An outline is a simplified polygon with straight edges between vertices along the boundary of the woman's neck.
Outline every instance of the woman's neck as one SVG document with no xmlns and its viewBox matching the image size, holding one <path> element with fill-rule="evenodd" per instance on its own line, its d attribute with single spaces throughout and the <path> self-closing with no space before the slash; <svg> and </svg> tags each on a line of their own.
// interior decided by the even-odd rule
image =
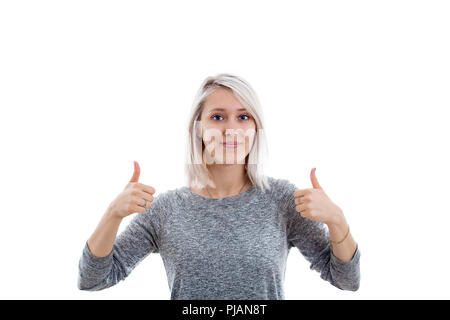
<svg viewBox="0 0 450 320">
<path fill-rule="evenodd" d="M 245 164 L 214 164 L 212 165 L 207 165 L 211 176 L 216 188 L 209 186 L 201 190 L 203 194 L 208 197 L 219 198 L 223 198 L 239 194 L 247 190 L 253 186 L 247 175 Z"/>
</svg>

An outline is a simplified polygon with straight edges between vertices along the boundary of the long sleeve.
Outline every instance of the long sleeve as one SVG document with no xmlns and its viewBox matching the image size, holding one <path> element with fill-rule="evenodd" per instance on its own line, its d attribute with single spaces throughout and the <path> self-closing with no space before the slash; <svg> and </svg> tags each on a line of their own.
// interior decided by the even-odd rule
<svg viewBox="0 0 450 320">
<path fill-rule="evenodd" d="M 114 285 L 128 276 L 131 272 L 145 257 L 151 253 L 159 253 L 160 243 L 160 233 L 162 229 L 162 218 L 164 207 L 161 202 L 161 197 L 156 197 L 152 204 L 152 207 L 147 209 L 144 213 L 136 213 L 134 217 L 127 226 L 124 231 L 117 236 L 111 252 L 108 256 L 102 257 L 96 257 L 90 251 L 86 241 L 79 263 L 78 288 L 82 290 L 95 291 L 104 289 Z"/>
<path fill-rule="evenodd" d="M 290 248 L 295 246 L 310 264 L 310 269 L 314 270 L 320 273 L 320 277 L 339 289 L 353 291 L 358 290 L 360 282 L 360 252 L 358 246 L 354 255 L 350 261 L 346 262 L 339 260 L 333 253 L 329 240 L 329 232 L 327 226 L 323 223 L 319 222 L 303 217 L 295 210 L 295 199 L 293 194 L 298 188 L 287 180 L 282 179 L 282 201 L 285 205 L 286 218 L 287 224 L 287 240 Z"/>
</svg>

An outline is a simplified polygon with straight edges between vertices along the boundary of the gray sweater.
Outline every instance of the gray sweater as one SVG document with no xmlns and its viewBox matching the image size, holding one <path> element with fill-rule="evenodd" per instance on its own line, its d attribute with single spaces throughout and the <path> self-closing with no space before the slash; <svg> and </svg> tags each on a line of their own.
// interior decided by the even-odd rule
<svg viewBox="0 0 450 320">
<path fill-rule="evenodd" d="M 287 258 L 290 249 L 295 246 L 310 264 L 310 268 L 320 273 L 320 277 L 339 289 L 356 291 L 359 287 L 360 277 L 360 253 L 358 247 L 350 262 L 344 262 L 335 257 L 330 246 L 328 229 L 326 225 L 303 217 L 296 211 L 293 194 L 298 188 L 287 180 L 267 177 L 271 189 L 262 191 L 256 185 L 241 194 L 221 199 L 203 198 L 186 186 L 164 192 L 156 196 L 151 207 L 141 214 L 137 213 L 124 230 L 116 238 L 112 252 L 107 257 L 96 257 L 90 252 L 86 241 L 79 263 L 78 289 L 94 291 L 110 287 L 127 277 L 138 264 L 151 253 L 159 253 L 164 264 L 172 299 L 217 299 L 226 300 L 285 299 L 283 285 Z"/>
</svg>

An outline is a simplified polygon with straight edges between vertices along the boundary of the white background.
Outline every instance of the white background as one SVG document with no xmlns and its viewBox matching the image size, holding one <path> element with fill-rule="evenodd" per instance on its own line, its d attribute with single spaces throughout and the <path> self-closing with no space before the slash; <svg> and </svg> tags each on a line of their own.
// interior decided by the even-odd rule
<svg viewBox="0 0 450 320">
<path fill-rule="evenodd" d="M 265 174 L 288 179 L 300 188 L 310 188 L 309 172 L 315 166 L 319 182 L 331 199 L 343 209 L 361 251 L 361 286 L 357 292 L 341 291 L 319 277 L 297 250 L 291 250 L 288 260 L 285 283 L 285 299 L 448 299 L 449 277 L 449 154 L 448 150 L 450 93 L 450 4 L 441 1 L 189 1 L 1 1 L 0 6 L 0 119 L 1 155 L 0 176 L 0 275 L 0 299 L 170 299 L 164 265 L 159 255 L 152 254 L 139 264 L 129 277 L 115 286 L 99 292 L 80 291 L 77 287 L 78 263 L 85 242 L 93 232 L 108 205 L 131 178 L 135 159 L 141 166 L 140 182 L 153 186 L 157 194 L 184 185 L 184 160 L 185 126 L 195 93 L 205 77 L 223 72 L 238 74 L 253 86 L 261 101 L 266 121 L 269 157 Z M 129 221 L 129 217 L 121 225 L 119 233 Z"/>
</svg>

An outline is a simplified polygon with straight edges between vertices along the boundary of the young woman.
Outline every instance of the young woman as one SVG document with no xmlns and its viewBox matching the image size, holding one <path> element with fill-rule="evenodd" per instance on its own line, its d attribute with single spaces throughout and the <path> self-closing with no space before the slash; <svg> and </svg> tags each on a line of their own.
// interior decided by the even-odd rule
<svg viewBox="0 0 450 320">
<path fill-rule="evenodd" d="M 298 190 L 295 185 L 284 179 L 278 179 L 261 174 L 262 153 L 265 142 L 262 112 L 257 96 L 251 86 L 242 78 L 229 74 L 221 74 L 205 79 L 197 93 L 187 127 L 188 131 L 186 171 L 187 185 L 161 194 L 154 198 L 155 188 L 138 182 L 140 168 L 136 161 L 134 175 L 123 191 L 111 203 L 95 231 L 85 244 L 79 264 L 78 288 L 82 290 L 101 290 L 114 285 L 128 276 L 138 263 L 151 253 L 159 253 L 164 263 L 172 299 L 285 299 L 283 285 L 287 258 L 290 248 L 296 247 L 323 279 L 340 289 L 356 291 L 359 287 L 360 275 L 360 252 L 341 209 L 331 201 L 319 184 L 315 175 L 315 168 L 311 172 L 312 188 Z M 124 217 L 136 212 L 140 213 L 132 219 L 126 229 L 116 237 L 119 224 Z"/>
</svg>

